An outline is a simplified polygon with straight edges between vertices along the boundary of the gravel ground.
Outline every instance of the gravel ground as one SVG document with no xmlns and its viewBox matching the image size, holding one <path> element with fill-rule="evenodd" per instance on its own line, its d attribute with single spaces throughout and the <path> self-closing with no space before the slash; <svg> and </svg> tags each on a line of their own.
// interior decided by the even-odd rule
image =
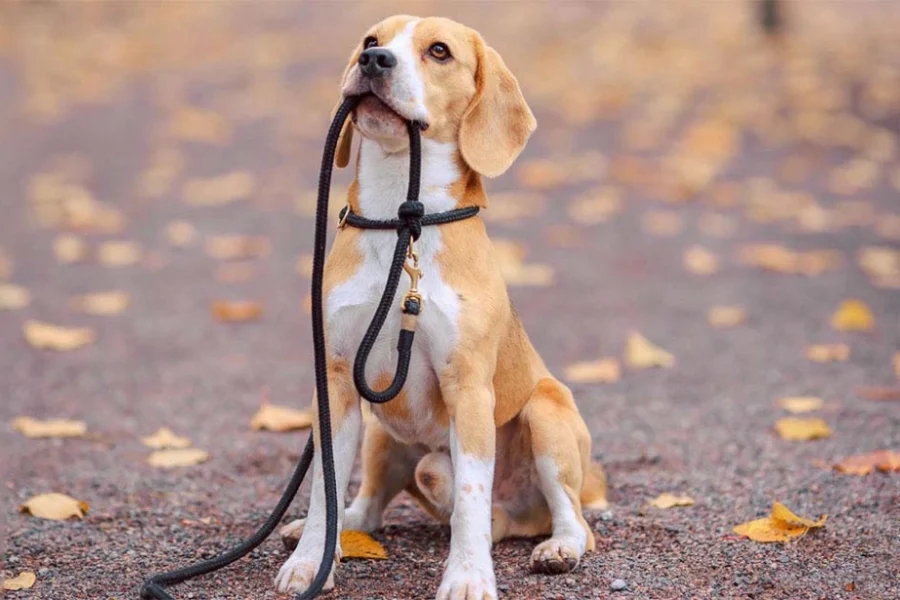
<svg viewBox="0 0 900 600">
<path fill-rule="evenodd" d="M 512 286 L 511 295 L 535 344 L 555 373 L 578 361 L 621 355 L 629 331 L 637 330 L 677 357 L 674 369 L 624 370 L 621 381 L 605 384 L 571 383 L 611 482 L 611 510 L 586 515 L 599 543 L 574 573 L 555 577 L 529 574 L 530 540 L 504 541 L 493 552 L 501 598 L 540 598 L 897 598 L 900 508 L 898 474 L 840 475 L 828 467 L 845 456 L 900 446 L 900 404 L 861 399 L 860 386 L 899 386 L 890 361 L 900 346 L 900 291 L 889 282 L 876 285 L 857 264 L 857 252 L 868 245 L 898 249 L 900 170 L 898 146 L 900 49 L 895 38 L 900 16 L 897 4 L 792 6 L 789 36 L 769 41 L 756 34 L 745 3 L 642 4 L 438 3 L 417 4 L 250 5 L 27 3 L 0 7 L 0 248 L 12 262 L 10 281 L 29 288 L 34 300 L 24 309 L 0 312 L 0 419 L 65 417 L 86 420 L 90 434 L 84 439 L 26 439 L 7 427 L 1 429 L 5 576 L 29 569 L 38 575 L 33 589 L 7 593 L 11 599 L 134 599 L 143 576 L 213 555 L 246 536 L 275 504 L 307 435 L 250 431 L 248 423 L 264 395 L 279 404 L 306 406 L 313 380 L 308 316 L 301 306 L 309 281 L 297 273 L 297 258 L 311 249 L 309 203 L 321 142 L 346 55 L 366 26 L 393 12 L 448 14 L 479 28 L 518 74 L 542 124 L 517 169 L 488 186 L 498 197 L 487 216 L 493 236 L 522 244 L 528 260 L 553 268 L 554 285 Z M 406 498 L 396 500 L 376 535 L 391 556 L 386 562 L 349 561 L 339 570 L 334 598 L 431 598 L 437 587 L 450 536 Z M 117 234 L 82 233 L 93 248 L 103 239 L 137 240 L 145 251 L 137 265 L 58 264 L 52 242 L 64 227 L 44 220 L 34 198 L 33 175 L 62 169 L 124 215 L 124 228 Z M 718 110 L 739 125 L 741 143 L 689 198 L 648 185 L 690 123 Z M 178 588 L 179 598 L 276 598 L 271 582 L 286 553 L 275 538 L 230 569 Z M 250 264 L 248 281 L 228 281 L 199 243 L 175 249 L 163 234 L 168 222 L 190 221 L 202 236 L 236 233 L 268 237 L 273 251 Z M 829 515 L 826 526 L 790 544 L 758 544 L 732 534 L 734 525 L 767 514 L 774 499 L 807 516 Z M 764 242 L 802 250 L 829 249 L 841 256 L 838 266 L 813 276 L 776 273 L 739 261 L 742 246 Z M 773 433 L 781 396 L 820 395 L 832 437 L 810 442 L 786 442 Z M 167 425 L 211 454 L 203 465 L 166 471 L 149 466 L 139 438 Z M 184 181 L 240 169 L 256 175 L 250 198 L 218 206 L 184 203 Z M 21 335 L 26 319 L 94 328 L 97 341 L 70 353 L 33 349 Z M 45 521 L 19 514 L 17 506 L 33 494 L 60 491 L 91 504 L 81 521 Z M 91 316 L 73 313 L 68 298 L 88 291 L 126 290 L 133 302 L 120 316 Z M 808 196 L 835 218 L 833 227 L 811 229 L 795 212 L 769 219 L 791 197 L 752 191 L 766 185 Z M 848 333 L 832 330 L 828 318 L 847 297 L 864 300 L 877 319 L 871 333 Z M 218 299 L 258 299 L 266 308 L 258 323 L 221 324 L 210 315 L 209 304 Z M 605 220 L 580 218 L 572 203 L 596 185 L 611 185 L 623 201 Z M 718 272 L 704 277 L 685 270 L 681 254 L 699 244 L 720 258 Z M 820 364 L 805 358 L 806 345 L 845 342 L 852 351 L 848 361 Z M 743 306 L 747 321 L 729 330 L 709 327 L 706 311 L 713 305 Z M 589 156 L 587 175 L 556 180 L 539 158 L 570 165 L 572 156 Z M 857 159 L 875 164 L 876 176 L 843 185 L 834 170 Z M 660 210 L 670 211 L 684 227 L 668 237 L 648 232 L 645 222 Z M 662 492 L 690 493 L 693 507 L 657 510 L 646 502 Z M 633 141 L 664 112 L 670 116 L 654 144 Z M 854 116 L 863 124 L 814 121 L 813 108 Z M 220 118 L 174 117 L 187 104 L 212 108 Z M 710 236 L 710 218 L 733 224 L 733 230 Z M 860 141 L 860 131 L 884 131 L 882 142 Z M 305 513 L 305 486 L 290 515 Z"/>
</svg>

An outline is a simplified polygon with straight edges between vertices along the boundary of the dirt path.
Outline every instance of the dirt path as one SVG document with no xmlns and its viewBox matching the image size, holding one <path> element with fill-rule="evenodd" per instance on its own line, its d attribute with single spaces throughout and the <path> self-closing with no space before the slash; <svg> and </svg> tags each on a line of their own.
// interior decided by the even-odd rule
<svg viewBox="0 0 900 600">
<path fill-rule="evenodd" d="M 88 423 L 85 439 L 27 439 L 6 426 L 1 430 L 5 576 L 35 571 L 33 589 L 7 593 L 11 599 L 133 599 L 145 574 L 212 555 L 245 536 L 274 505 L 307 435 L 250 431 L 249 421 L 264 396 L 281 405 L 307 406 L 313 380 L 302 256 L 310 252 L 311 197 L 323 134 L 348 51 L 368 25 L 393 12 L 444 13 L 479 28 L 519 76 L 541 124 L 519 165 L 488 187 L 494 198 L 486 216 L 494 239 L 508 241 L 511 290 L 518 312 L 548 365 L 561 376 L 572 363 L 622 356 L 629 332 L 638 331 L 675 357 L 673 368 L 624 369 L 616 383 L 570 383 L 594 437 L 594 452 L 610 473 L 612 509 L 588 515 L 599 545 L 573 574 L 553 578 L 527 572 L 531 541 L 503 542 L 493 550 L 502 598 L 896 598 L 900 531 L 898 474 L 841 475 L 829 466 L 850 455 L 900 447 L 900 403 L 861 398 L 861 386 L 900 387 L 892 362 L 900 344 L 900 276 L 884 259 L 862 269 L 858 261 L 872 246 L 896 252 L 900 243 L 900 55 L 897 6 L 819 5 L 813 10 L 794 9 L 795 34 L 777 45 L 758 38 L 742 4 L 584 4 L 566 3 L 424 5 L 152 4 L 133 6 L 30 3 L 0 8 L 0 277 L 30 290 L 30 305 L 0 313 L 0 417 L 74 418 Z M 450 534 L 402 498 L 388 510 L 386 527 L 375 535 L 391 556 L 383 562 L 348 561 L 339 571 L 336 598 L 433 598 Z M 276 598 L 271 582 L 286 554 L 275 538 L 233 568 L 178 589 L 179 598 L 239 599 Z M 734 535 L 733 526 L 768 513 L 774 499 L 807 516 L 829 515 L 826 526 L 791 544 L 758 544 Z M 782 440 L 772 429 L 786 396 L 821 396 L 825 407 L 807 416 L 826 420 L 832 436 L 807 443 Z M 210 453 L 204 464 L 169 471 L 150 467 L 140 438 L 166 425 Z M 68 353 L 34 349 L 21 333 L 28 319 L 94 330 L 93 343 Z M 48 491 L 63 492 L 91 504 L 83 521 L 45 521 L 16 512 L 21 501 Z M 204 247 L 213 235 L 264 237 L 265 255 L 226 266 Z M 131 304 L 120 314 L 99 317 L 73 311 L 71 296 L 110 290 L 127 292 Z M 870 332 L 836 332 L 830 316 L 848 298 L 863 300 L 876 319 Z M 265 309 L 259 321 L 223 325 L 209 313 L 212 301 L 257 300 Z M 122 239 L 140 244 L 136 263 L 116 268 L 98 262 L 100 243 Z M 63 232 L 75 233 L 90 249 L 84 261 L 61 265 L 53 245 Z M 746 319 L 732 328 L 712 328 L 706 316 L 712 306 L 741 306 Z M 845 361 L 818 363 L 805 357 L 811 344 L 846 344 L 851 352 Z M 647 501 L 664 492 L 689 493 L 696 505 L 666 510 L 648 508 Z M 196 238 L 177 248 L 165 231 L 174 220 L 192 224 Z M 291 514 L 305 511 L 305 488 Z"/>
</svg>

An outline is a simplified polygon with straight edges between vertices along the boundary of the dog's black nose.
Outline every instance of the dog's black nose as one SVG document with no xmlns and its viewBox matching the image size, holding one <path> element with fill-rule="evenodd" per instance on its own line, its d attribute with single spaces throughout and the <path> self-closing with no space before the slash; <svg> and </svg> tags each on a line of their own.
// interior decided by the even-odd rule
<svg viewBox="0 0 900 600">
<path fill-rule="evenodd" d="M 363 51 L 360 55 L 358 61 L 359 67 L 363 75 L 367 77 L 379 77 L 385 74 L 397 64 L 397 60 L 395 56 L 391 51 L 384 48 L 374 47 Z"/>
</svg>

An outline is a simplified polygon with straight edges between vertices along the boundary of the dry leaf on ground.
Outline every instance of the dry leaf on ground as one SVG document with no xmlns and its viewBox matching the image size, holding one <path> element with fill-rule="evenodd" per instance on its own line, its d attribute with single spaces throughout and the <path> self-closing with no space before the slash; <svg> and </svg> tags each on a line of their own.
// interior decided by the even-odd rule
<svg viewBox="0 0 900 600">
<path fill-rule="evenodd" d="M 509 285 L 530 286 L 546 286 L 552 283 L 554 276 L 554 271 L 551 266 L 544 264 L 523 262 L 527 250 L 521 244 L 503 239 L 494 239 L 493 243 L 496 259 L 503 277 Z"/>
<path fill-rule="evenodd" d="M 177 247 L 186 247 L 193 243 L 197 236 L 197 230 L 192 224 L 186 221 L 181 220 L 170 222 L 165 229 L 165 233 L 168 240 L 171 245 Z"/>
<path fill-rule="evenodd" d="M 715 254 L 700 246 L 695 245 L 687 249 L 683 256 L 683 262 L 686 269 L 690 272 L 699 275 L 710 275 L 716 273 L 719 268 L 719 261 Z"/>
<path fill-rule="evenodd" d="M 842 362 L 848 360 L 850 353 L 850 348 L 845 344 L 820 344 L 816 345 L 811 345 L 806 348 L 806 356 L 810 361 L 823 363 L 826 362 Z"/>
<path fill-rule="evenodd" d="M 297 273 L 303 277 L 307 278 L 311 278 L 313 269 L 313 258 L 311 254 L 304 254 L 297 258 L 296 269 Z"/>
<path fill-rule="evenodd" d="M 618 189 L 608 186 L 604 186 L 583 194 L 572 201 L 568 207 L 568 215 L 575 221 L 581 224 L 590 225 L 606 222 L 621 210 L 622 206 L 621 194 Z"/>
<path fill-rule="evenodd" d="M 255 430 L 267 430 L 281 432 L 310 428 L 313 421 L 313 412 L 308 409 L 303 410 L 267 403 L 263 403 L 251 420 L 250 427 Z"/>
<path fill-rule="evenodd" d="M 189 204 L 201 206 L 216 206 L 226 204 L 249 197 L 253 192 L 256 186 L 256 179 L 252 173 L 245 171 L 236 171 L 218 176 L 200 179 L 192 179 L 185 182 L 182 187 L 182 198 Z"/>
<path fill-rule="evenodd" d="M 844 474 L 857 475 L 866 475 L 871 473 L 876 469 L 883 472 L 893 472 L 900 471 L 900 453 L 889 450 L 880 450 L 866 454 L 851 456 L 844 459 L 834 465 L 835 470 Z"/>
<path fill-rule="evenodd" d="M 271 249 L 271 244 L 269 240 L 263 237 L 255 237 L 235 235 L 221 235 L 208 238 L 205 244 L 205 251 L 210 257 L 221 260 L 233 260 L 255 258 L 267 255 Z"/>
<path fill-rule="evenodd" d="M 263 316 L 263 306 L 260 302 L 248 301 L 214 301 L 211 307 L 212 314 L 220 321 L 225 322 L 243 322 L 257 320 Z"/>
<path fill-rule="evenodd" d="M 900 352 L 896 352 L 893 357 L 892 360 L 894 373 L 897 379 L 900 379 Z"/>
<path fill-rule="evenodd" d="M 676 495 L 667 492 L 661 494 L 654 499 L 648 502 L 651 506 L 662 509 L 667 509 L 675 507 L 683 507 L 695 505 L 695 500 L 689 496 L 685 495 Z"/>
<path fill-rule="evenodd" d="M 874 247 L 870 246 L 861 248 L 858 254 L 858 263 L 876 286 L 891 287 L 895 284 L 900 284 L 900 251 L 889 247 Z"/>
<path fill-rule="evenodd" d="M 859 300 L 854 299 L 850 299 L 843 302 L 834 314 L 832 315 L 830 323 L 833 328 L 842 331 L 870 331 L 874 325 L 874 317 L 868 306 Z"/>
<path fill-rule="evenodd" d="M 171 448 L 156 450 L 150 454 L 146 462 L 152 466 L 162 468 L 172 468 L 196 465 L 205 462 L 209 457 L 209 453 L 203 450 L 195 448 Z"/>
<path fill-rule="evenodd" d="M 31 294 L 27 289 L 21 286 L 13 284 L 0 284 L 0 310 L 15 310 L 23 308 L 29 305 L 31 301 Z"/>
<path fill-rule="evenodd" d="M 621 374 L 621 370 L 619 362 L 616 358 L 606 358 L 595 361 L 587 361 L 575 363 L 565 368 L 564 377 L 572 382 L 581 383 L 610 383 L 619 381 Z"/>
<path fill-rule="evenodd" d="M 631 332 L 628 336 L 625 353 L 625 361 L 631 368 L 642 369 L 653 367 L 659 367 L 670 368 L 675 365 L 675 357 L 670 353 L 652 343 L 638 332 Z"/>
<path fill-rule="evenodd" d="M 797 441 L 806 441 L 830 437 L 832 431 L 824 420 L 817 418 L 807 418 L 785 417 L 777 421 L 774 427 L 779 436 L 786 440 Z"/>
<path fill-rule="evenodd" d="M 752 540 L 765 543 L 770 542 L 786 542 L 803 536 L 812 528 L 823 527 L 828 515 L 823 515 L 819 520 L 815 521 L 797 516 L 781 503 L 775 502 L 770 516 L 738 525 L 733 530 L 736 534 L 747 537 Z"/>
<path fill-rule="evenodd" d="M 59 263 L 64 264 L 69 264 L 83 261 L 87 257 L 88 251 L 88 245 L 80 238 L 71 234 L 61 234 L 54 239 L 53 246 L 54 255 Z"/>
<path fill-rule="evenodd" d="M 55 419 L 41 420 L 28 417 L 18 417 L 13 420 L 12 424 L 14 428 L 25 436 L 31 438 L 58 438 L 79 437 L 84 436 L 87 432 L 87 426 L 85 422 L 81 421 L 62 419 Z"/>
<path fill-rule="evenodd" d="M 141 254 L 141 248 L 137 243 L 129 241 L 109 241 L 100 245 L 97 251 L 97 256 L 99 263 L 107 267 L 121 267 L 133 265 L 139 261 Z"/>
<path fill-rule="evenodd" d="M 253 262 L 226 262 L 217 265 L 214 274 L 214 278 L 218 281 L 224 283 L 237 283 L 247 281 L 253 278 L 255 266 Z"/>
<path fill-rule="evenodd" d="M 130 303 L 130 298 L 129 294 L 123 291 L 110 291 L 108 292 L 96 292 L 77 297 L 71 300 L 71 306 L 76 310 L 89 314 L 101 316 L 115 315 L 120 313 L 126 309 Z"/>
<path fill-rule="evenodd" d="M 176 435 L 173 431 L 166 427 L 162 427 L 151 435 L 141 438 L 142 444 L 153 449 L 178 449 L 190 447 L 192 443 L 190 439 L 186 437 Z"/>
<path fill-rule="evenodd" d="M 857 394 L 861 397 L 867 400 L 878 401 L 895 401 L 900 400 L 900 387 L 874 386 L 866 386 L 857 389 Z"/>
<path fill-rule="evenodd" d="M 19 507 L 20 511 L 42 519 L 55 520 L 64 520 L 74 517 L 81 518 L 90 510 L 87 502 L 77 500 L 67 495 L 59 493 L 47 493 L 32 497 Z"/>
<path fill-rule="evenodd" d="M 811 276 L 818 275 L 828 270 L 836 268 L 841 262 L 839 254 L 834 251 L 828 250 L 795 251 L 775 244 L 755 244 L 742 247 L 739 254 L 739 258 L 743 263 L 763 269 L 779 273 L 790 274 L 801 274 Z"/>
<path fill-rule="evenodd" d="M 737 225 L 734 219 L 728 216 L 715 213 L 704 213 L 700 218 L 698 222 L 698 229 L 705 234 L 712 237 L 725 238 L 733 236 L 737 229 Z"/>
<path fill-rule="evenodd" d="M 735 327 L 743 323 L 746 318 L 746 313 L 741 307 L 733 306 L 716 306 L 709 309 L 707 317 L 709 324 L 717 328 L 728 328 Z"/>
<path fill-rule="evenodd" d="M 349 530 L 343 530 L 340 536 L 340 543 L 342 559 L 354 558 L 367 559 L 387 559 L 388 557 L 386 552 L 382 545 L 365 532 Z"/>
<path fill-rule="evenodd" d="M 23 590 L 30 589 L 36 581 L 36 576 L 34 572 L 28 571 L 23 571 L 18 576 L 8 579 L 4 579 L 2 583 L 2 589 L 9 591 Z"/>
<path fill-rule="evenodd" d="M 95 338 L 94 332 L 88 328 L 68 328 L 32 320 L 28 320 L 23 327 L 24 335 L 28 343 L 35 348 L 65 351 L 72 350 L 84 346 L 93 342 Z"/>
<path fill-rule="evenodd" d="M 779 400 L 779 405 L 787 411 L 796 414 L 805 413 L 821 409 L 824 404 L 823 399 L 816 397 L 786 397 Z"/>
</svg>

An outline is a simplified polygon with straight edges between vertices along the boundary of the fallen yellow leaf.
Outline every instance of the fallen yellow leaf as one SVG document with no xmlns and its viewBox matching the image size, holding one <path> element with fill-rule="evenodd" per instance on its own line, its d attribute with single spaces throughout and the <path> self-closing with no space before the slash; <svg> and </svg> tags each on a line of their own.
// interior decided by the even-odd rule
<svg viewBox="0 0 900 600">
<path fill-rule="evenodd" d="M 360 531 L 345 530 L 341 532 L 340 541 L 342 559 L 352 558 L 371 559 L 376 559 L 383 560 L 388 558 L 387 554 L 383 546 L 368 534 Z"/>
<path fill-rule="evenodd" d="M 13 420 L 12 424 L 14 428 L 25 436 L 31 438 L 57 438 L 80 437 L 86 434 L 87 430 L 87 425 L 82 421 L 59 419 L 40 420 L 29 417 L 18 417 Z"/>
<path fill-rule="evenodd" d="M 141 251 L 140 247 L 137 243 L 129 241 L 109 241 L 100 245 L 97 252 L 97 257 L 100 264 L 109 267 L 122 267 L 132 265 L 138 262 L 141 255 Z"/>
<path fill-rule="evenodd" d="M 828 516 L 823 515 L 817 522 L 797 516 L 781 503 L 775 502 L 770 516 L 761 519 L 757 519 L 734 527 L 733 531 L 738 535 L 745 536 L 752 540 L 765 543 L 770 542 L 786 542 L 803 536 L 812 528 L 818 528 L 823 526 Z"/>
<path fill-rule="evenodd" d="M 786 417 L 778 420 L 775 424 L 775 428 L 778 434 L 785 440 L 798 441 L 806 441 L 830 437 L 831 431 L 827 424 L 824 420 L 817 418 L 805 418 Z"/>
<path fill-rule="evenodd" d="M 197 237 L 197 230 L 192 224 L 186 221 L 172 221 L 166 227 L 165 232 L 169 242 L 172 246 L 179 247 L 185 247 L 190 245 Z"/>
<path fill-rule="evenodd" d="M 170 468 L 190 466 L 205 462 L 209 457 L 209 453 L 203 450 L 195 448 L 171 448 L 156 450 L 150 454 L 147 461 L 152 466 L 162 468 Z"/>
<path fill-rule="evenodd" d="M 187 203 L 202 206 L 216 206 L 230 203 L 250 196 L 255 188 L 256 182 L 254 175 L 246 171 L 235 171 L 218 176 L 202 179 L 192 179 L 185 182 L 182 188 L 182 196 Z"/>
<path fill-rule="evenodd" d="M 628 336 L 625 353 L 625 361 L 631 367 L 639 369 L 654 367 L 672 368 L 675 364 L 675 357 L 670 353 L 652 343 L 638 332 L 631 332 Z"/>
<path fill-rule="evenodd" d="M 143 437 L 141 440 L 145 446 L 155 449 L 178 449 L 190 447 L 192 443 L 189 438 L 177 435 L 166 427 L 162 427 L 150 436 Z"/>
<path fill-rule="evenodd" d="M 298 259 L 296 265 L 297 273 L 303 277 L 307 278 L 311 278 L 312 275 L 313 259 L 312 255 L 308 254 L 303 254 Z"/>
<path fill-rule="evenodd" d="M 185 105 L 177 107 L 172 113 L 171 121 L 168 126 L 170 134 L 183 140 L 221 145 L 228 141 L 232 134 L 232 127 L 228 120 L 220 113 L 204 108 Z"/>
<path fill-rule="evenodd" d="M 89 314 L 102 316 L 120 314 L 130 303 L 130 296 L 126 292 L 120 291 L 110 291 L 92 293 L 77 297 L 72 299 L 71 304 L 74 309 Z"/>
<path fill-rule="evenodd" d="M 578 197 L 569 204 L 568 211 L 570 218 L 579 223 L 588 225 L 602 223 L 607 221 L 621 210 L 622 206 L 621 194 L 617 188 L 605 186 L 591 191 Z"/>
<path fill-rule="evenodd" d="M 67 495 L 59 493 L 48 493 L 34 496 L 20 506 L 20 511 L 42 519 L 55 520 L 65 520 L 75 516 L 80 519 L 90 510 L 87 502 L 77 500 Z"/>
<path fill-rule="evenodd" d="M 493 243 L 496 260 L 504 280 L 510 285 L 533 286 L 546 286 L 552 283 L 554 275 L 553 268 L 549 265 L 534 263 L 524 263 L 524 257 L 527 251 L 521 244 L 503 239 L 494 239 Z"/>
<path fill-rule="evenodd" d="M 818 345 L 811 345 L 806 348 L 806 355 L 808 359 L 814 362 L 840 362 L 845 361 L 849 358 L 850 352 L 850 348 L 845 344 L 822 344 Z"/>
<path fill-rule="evenodd" d="M 95 338 L 94 332 L 87 328 L 68 328 L 31 320 L 27 320 L 24 326 L 24 334 L 28 343 L 35 348 L 66 351 L 78 348 L 93 342 Z"/>
<path fill-rule="evenodd" d="M 23 308 L 29 305 L 31 301 L 31 294 L 27 289 L 21 286 L 12 284 L 0 284 L 0 310 L 15 310 Z"/>
<path fill-rule="evenodd" d="M 12 591 L 30 589 L 36 581 L 36 577 L 35 573 L 28 571 L 23 571 L 18 576 L 8 579 L 4 579 L 2 585 L 2 590 Z"/>
<path fill-rule="evenodd" d="M 874 317 L 870 309 L 862 301 L 851 299 L 843 302 L 831 318 L 831 326 L 836 329 L 842 331 L 869 331 L 873 328 L 874 322 Z"/>
<path fill-rule="evenodd" d="M 893 363 L 893 367 L 895 375 L 900 380 L 900 352 L 896 352 L 893 357 L 892 361 Z"/>
<path fill-rule="evenodd" d="M 699 246 L 693 246 L 685 251 L 683 258 L 685 268 L 692 273 L 699 275 L 710 275 L 716 273 L 719 268 L 719 262 L 717 257 L 707 249 Z"/>
<path fill-rule="evenodd" d="M 221 260 L 235 260 L 261 257 L 269 253 L 271 249 L 271 245 L 268 239 L 261 237 L 252 237 L 236 235 L 211 236 L 206 242 L 205 247 L 206 252 L 210 257 Z"/>
<path fill-rule="evenodd" d="M 64 264 L 69 264 L 82 261 L 87 257 L 88 251 L 87 244 L 80 238 L 71 234 L 61 234 L 54 239 L 53 246 L 54 254 L 58 262 Z"/>
<path fill-rule="evenodd" d="M 242 322 L 260 319 L 263 312 L 263 306 L 260 302 L 246 301 L 214 301 L 211 307 L 213 315 L 219 320 L 225 322 Z"/>
<path fill-rule="evenodd" d="M 564 372 L 565 378 L 571 381 L 579 383 L 610 383 L 619 381 L 621 369 L 618 360 L 614 358 L 605 358 L 595 361 L 586 361 L 573 364 L 567 367 Z"/>
<path fill-rule="evenodd" d="M 651 506 L 662 509 L 667 509 L 675 507 L 683 507 L 695 505 L 695 500 L 689 496 L 685 495 L 676 495 L 667 492 L 661 494 L 654 499 L 648 502 Z"/>
<path fill-rule="evenodd" d="M 779 400 L 779 405 L 784 409 L 792 413 L 797 414 L 809 412 L 821 409 L 824 404 L 823 399 L 816 397 L 786 397 Z"/>
<path fill-rule="evenodd" d="M 522 163 L 518 168 L 516 174 L 518 181 L 526 187 L 534 189 L 547 189 L 559 186 L 565 182 L 568 174 L 566 169 L 560 161 L 548 159 L 533 159 Z"/>
<path fill-rule="evenodd" d="M 828 270 L 836 268 L 841 262 L 839 254 L 829 250 L 813 250 L 805 252 L 796 251 L 774 244 L 758 244 L 745 246 L 740 251 L 740 260 L 744 263 L 770 271 L 787 274 L 801 274 L 811 276 L 818 275 Z"/>
<path fill-rule="evenodd" d="M 313 420 L 313 414 L 311 410 L 301 410 L 267 403 L 263 403 L 252 419 L 250 425 L 253 430 L 267 430 L 281 432 L 310 428 Z"/>
<path fill-rule="evenodd" d="M 874 283 L 898 281 L 900 278 L 900 250 L 895 250 L 889 247 L 863 247 L 858 254 L 858 260 L 861 267 L 867 274 Z"/>
<path fill-rule="evenodd" d="M 746 313 L 741 307 L 733 306 L 715 306 L 710 309 L 707 316 L 709 324 L 718 328 L 728 328 L 735 327 L 743 323 L 746 318 Z"/>
<path fill-rule="evenodd" d="M 866 454 L 851 456 L 844 459 L 834 465 L 835 470 L 844 474 L 857 475 L 863 476 L 871 473 L 876 469 L 885 472 L 889 472 L 900 471 L 900 453 L 888 450 L 880 450 Z"/>
</svg>

